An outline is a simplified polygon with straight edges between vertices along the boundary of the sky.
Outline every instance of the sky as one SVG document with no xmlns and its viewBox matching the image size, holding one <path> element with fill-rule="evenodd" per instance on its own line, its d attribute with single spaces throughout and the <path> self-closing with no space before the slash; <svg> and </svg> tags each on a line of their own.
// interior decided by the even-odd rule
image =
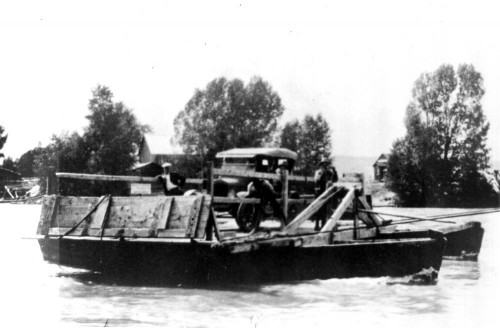
<svg viewBox="0 0 500 328">
<path fill-rule="evenodd" d="M 140 122 L 151 126 L 154 133 L 173 136 L 173 118 L 181 111 L 196 89 L 202 89 L 216 77 L 237 78 L 247 82 L 254 76 L 261 76 L 279 94 L 286 109 L 280 123 L 303 118 L 305 114 L 323 114 L 332 129 L 333 155 L 374 156 L 389 152 L 394 141 L 405 134 L 403 120 L 414 82 L 422 73 L 435 71 L 441 64 L 471 63 L 483 76 L 486 93 L 482 101 L 483 109 L 490 123 L 489 144 L 493 160 L 500 160 L 500 44 L 498 40 L 500 20 L 494 1 L 302 1 L 100 1 L 19 1 L 0 4 L 0 125 L 5 128 L 9 138 L 1 152 L 15 159 L 39 144 L 46 145 L 53 134 L 76 131 L 81 133 L 87 124 L 88 104 L 92 90 L 99 84 L 109 87 L 118 101 L 133 109 Z"/>
</svg>

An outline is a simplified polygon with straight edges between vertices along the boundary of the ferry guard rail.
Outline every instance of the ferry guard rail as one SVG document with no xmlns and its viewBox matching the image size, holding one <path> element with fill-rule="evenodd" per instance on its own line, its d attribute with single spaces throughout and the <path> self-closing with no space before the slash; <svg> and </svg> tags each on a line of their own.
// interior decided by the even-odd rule
<svg viewBox="0 0 500 328">
<path fill-rule="evenodd" d="M 281 182 L 281 196 L 278 200 L 282 207 L 286 222 L 290 222 L 304 209 L 314 201 L 314 195 L 296 195 L 292 199 L 290 196 L 290 182 L 295 183 L 314 183 L 314 177 L 289 175 L 287 170 L 283 170 L 279 173 L 262 173 L 249 170 L 214 169 L 212 163 L 208 163 L 207 168 L 207 179 L 186 179 L 186 183 L 197 186 L 196 191 L 199 193 L 210 194 L 212 197 L 212 202 L 216 207 L 221 204 L 232 205 L 238 209 L 234 211 L 234 217 L 238 225 L 242 231 L 247 232 L 251 231 L 253 227 L 253 222 L 250 222 L 253 211 L 253 206 L 257 206 L 262 200 L 258 198 L 247 198 L 234 196 L 230 197 L 219 197 L 214 195 L 214 181 L 219 177 L 233 177 L 254 178 L 270 180 L 277 180 Z M 151 186 L 158 183 L 156 179 L 151 177 L 84 174 L 75 173 L 58 172 L 54 174 L 57 179 L 48 179 L 57 185 L 49 189 L 53 190 L 57 193 L 58 179 L 71 179 L 102 181 L 120 181 L 129 183 L 132 195 L 134 190 L 141 190 L 146 195 L 150 195 L 152 190 Z M 362 174 L 355 173 L 343 174 L 338 183 L 334 183 L 336 187 L 356 188 L 358 195 L 362 195 L 364 188 L 364 178 Z M 265 219 L 273 219 L 273 214 L 268 205 L 262 214 Z"/>
</svg>

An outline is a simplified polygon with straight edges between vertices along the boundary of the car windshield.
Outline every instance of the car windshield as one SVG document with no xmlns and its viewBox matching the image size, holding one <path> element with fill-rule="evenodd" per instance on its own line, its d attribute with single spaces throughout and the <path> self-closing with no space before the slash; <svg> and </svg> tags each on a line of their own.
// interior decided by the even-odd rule
<svg viewBox="0 0 500 328">
<path fill-rule="evenodd" d="M 239 157 L 235 158 L 229 157 L 225 157 L 227 158 L 223 158 L 221 163 L 220 164 L 222 168 L 229 169 L 234 169 L 241 170 L 249 168 L 253 168 L 255 166 L 255 162 L 254 158 L 243 158 Z"/>
<path fill-rule="evenodd" d="M 216 167 L 220 167 L 225 169 L 242 170 L 255 170 L 255 172 L 268 173 L 275 173 L 278 168 L 279 164 L 284 162 L 290 173 L 293 169 L 293 160 L 281 157 L 275 157 L 258 155 L 254 157 L 231 157 L 229 156 L 221 158 L 217 162 Z"/>
</svg>

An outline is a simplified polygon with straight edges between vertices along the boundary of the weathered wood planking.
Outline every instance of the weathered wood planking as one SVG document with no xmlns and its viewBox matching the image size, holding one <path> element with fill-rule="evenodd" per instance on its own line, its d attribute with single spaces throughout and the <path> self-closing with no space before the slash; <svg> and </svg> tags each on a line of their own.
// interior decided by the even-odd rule
<svg viewBox="0 0 500 328">
<path fill-rule="evenodd" d="M 39 225 L 37 230 L 38 234 L 82 236 L 131 237 L 164 237 L 187 238 L 201 238 L 205 236 L 205 231 L 210 213 L 211 197 L 205 195 L 196 197 L 104 197 L 100 199 L 96 197 L 63 197 L 49 196 L 44 198 Z"/>
<path fill-rule="evenodd" d="M 151 184 L 158 183 L 158 180 L 154 177 L 130 176 L 109 175 L 87 174 L 73 173 L 61 172 L 57 172 L 56 175 L 59 178 L 76 179 L 80 180 L 103 181 L 120 181 L 134 183 L 147 183 Z M 185 183 L 192 184 L 202 184 L 204 179 L 196 179 L 188 178 Z"/>
<path fill-rule="evenodd" d="M 56 214 L 51 223 L 51 227 L 71 227 L 78 223 L 82 219 L 87 215 L 90 209 L 97 203 L 99 199 L 94 197 L 65 197 L 55 196 L 59 203 L 56 205 L 50 205 L 56 210 Z"/>
<path fill-rule="evenodd" d="M 171 229 L 187 229 L 188 225 L 188 222 L 192 204 L 196 198 L 188 198 L 176 197 L 173 202 L 171 206 L 170 214 L 168 218 L 166 229 L 170 230 Z"/>
<path fill-rule="evenodd" d="M 165 229 L 167 224 L 171 209 L 174 198 L 166 197 L 161 201 L 157 204 L 153 216 L 153 221 L 150 227 L 150 236 L 157 236 L 158 230 L 161 229 Z"/>
<path fill-rule="evenodd" d="M 203 203 L 201 207 L 200 217 L 199 220 L 197 228 L 195 233 L 194 238 L 204 238 L 205 236 L 207 226 L 211 213 L 212 203 L 211 205 L 212 199 L 213 198 L 208 197 L 204 197 L 203 199 Z"/>
<path fill-rule="evenodd" d="M 110 210 L 111 205 L 111 201 L 110 197 L 105 197 L 94 212 L 90 215 L 89 221 L 90 223 L 88 233 L 91 236 L 102 236 L 104 232 L 103 230 L 105 227 L 106 223 Z"/>
<path fill-rule="evenodd" d="M 197 197 L 192 206 L 190 212 L 188 220 L 188 225 L 186 229 L 186 237 L 188 237 L 193 238 L 196 232 L 196 231 L 198 224 L 200 218 L 201 208 L 203 204 L 203 200 L 204 196 L 199 196 L 201 197 Z"/>
<path fill-rule="evenodd" d="M 57 197 L 53 195 L 51 196 L 45 196 L 42 200 L 42 208 L 40 217 L 36 233 L 39 235 L 46 235 L 48 232 L 50 228 L 51 220 L 52 213 L 55 207 L 56 198 Z"/>
</svg>

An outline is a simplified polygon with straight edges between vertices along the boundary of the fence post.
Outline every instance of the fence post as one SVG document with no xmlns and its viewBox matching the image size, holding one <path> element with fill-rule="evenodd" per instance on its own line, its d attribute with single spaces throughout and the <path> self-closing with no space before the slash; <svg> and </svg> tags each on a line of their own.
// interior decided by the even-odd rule
<svg viewBox="0 0 500 328">
<path fill-rule="evenodd" d="M 360 174 L 361 186 L 362 184 L 361 192 L 360 196 L 362 196 L 366 194 L 365 187 L 365 180 L 364 173 L 362 173 Z"/>
<path fill-rule="evenodd" d="M 288 197 L 289 193 L 288 176 L 288 170 L 286 169 L 282 169 L 280 170 L 281 174 L 280 179 L 281 179 L 282 189 L 282 204 L 283 212 L 285 216 L 285 220 L 288 224 Z"/>
<path fill-rule="evenodd" d="M 214 189 L 213 180 L 213 163 L 212 161 L 208 161 L 207 164 L 207 169 L 208 167 L 207 174 L 207 194 L 213 196 Z"/>
<path fill-rule="evenodd" d="M 358 216 L 358 198 L 360 195 L 359 196 L 356 192 L 355 195 L 353 202 L 353 211 L 354 215 L 353 222 L 353 238 L 354 240 L 358 239 L 358 229 L 359 225 Z"/>
<path fill-rule="evenodd" d="M 55 172 L 55 167 L 51 166 L 49 166 L 47 172 L 47 179 L 46 194 L 48 195 L 57 194 L 58 192 L 58 183 L 57 178 Z"/>
</svg>

